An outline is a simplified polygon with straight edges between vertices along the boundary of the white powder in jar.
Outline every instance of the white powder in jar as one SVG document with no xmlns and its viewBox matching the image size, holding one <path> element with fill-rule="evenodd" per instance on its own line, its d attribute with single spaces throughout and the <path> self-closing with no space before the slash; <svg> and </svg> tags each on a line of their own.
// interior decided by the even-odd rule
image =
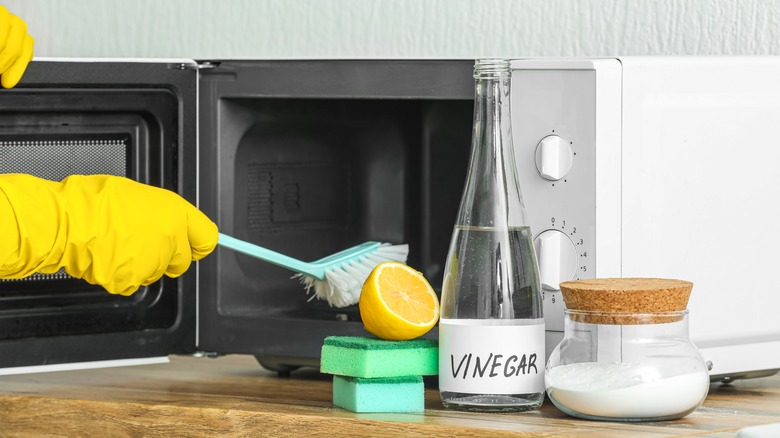
<svg viewBox="0 0 780 438">
<path fill-rule="evenodd" d="M 705 371 L 694 372 L 670 377 L 662 378 L 655 368 L 640 364 L 587 362 L 559 366 L 550 370 L 545 376 L 548 395 L 555 403 L 577 413 L 595 417 L 635 419 L 648 419 L 670 417 L 683 414 L 699 406 L 706 396 L 709 388 L 709 374 Z"/>
</svg>

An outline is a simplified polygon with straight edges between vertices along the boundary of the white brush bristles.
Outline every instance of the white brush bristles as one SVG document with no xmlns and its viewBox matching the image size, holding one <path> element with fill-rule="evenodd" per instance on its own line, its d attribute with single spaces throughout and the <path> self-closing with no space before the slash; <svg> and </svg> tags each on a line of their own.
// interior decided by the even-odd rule
<svg viewBox="0 0 780 438">
<path fill-rule="evenodd" d="M 308 294 L 313 289 L 315 298 L 327 300 L 330 305 L 336 307 L 344 307 L 358 303 L 363 285 L 373 269 L 382 262 L 393 261 L 405 263 L 408 255 L 408 245 L 393 245 L 384 243 L 371 253 L 333 269 L 326 271 L 326 280 L 321 280 L 302 274 L 297 274 L 292 278 L 299 278 L 306 288 Z"/>
</svg>

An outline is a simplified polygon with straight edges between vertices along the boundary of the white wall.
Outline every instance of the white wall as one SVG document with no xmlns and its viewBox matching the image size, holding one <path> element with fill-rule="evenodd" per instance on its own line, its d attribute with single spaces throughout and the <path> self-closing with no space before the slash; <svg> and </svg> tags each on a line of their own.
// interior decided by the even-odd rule
<svg viewBox="0 0 780 438">
<path fill-rule="evenodd" d="M 780 54 L 780 1 L 740 0 L 335 0 L 0 0 L 10 11 L 24 18 L 36 40 L 36 56 L 228 58 L 323 58 L 346 57 L 473 58 L 481 56 L 575 56 L 669 54 Z"/>
</svg>

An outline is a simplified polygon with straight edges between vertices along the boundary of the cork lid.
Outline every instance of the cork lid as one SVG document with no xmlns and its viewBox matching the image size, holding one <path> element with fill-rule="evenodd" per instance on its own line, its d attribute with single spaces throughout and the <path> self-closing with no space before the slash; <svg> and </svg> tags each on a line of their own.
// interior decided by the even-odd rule
<svg viewBox="0 0 780 438">
<path fill-rule="evenodd" d="M 579 280 L 561 283 L 560 286 L 566 308 L 576 312 L 570 316 L 579 321 L 598 324 L 646 324 L 679 321 L 683 317 L 680 312 L 686 310 L 693 283 L 681 280 L 653 278 L 604 278 L 600 279 Z"/>
</svg>

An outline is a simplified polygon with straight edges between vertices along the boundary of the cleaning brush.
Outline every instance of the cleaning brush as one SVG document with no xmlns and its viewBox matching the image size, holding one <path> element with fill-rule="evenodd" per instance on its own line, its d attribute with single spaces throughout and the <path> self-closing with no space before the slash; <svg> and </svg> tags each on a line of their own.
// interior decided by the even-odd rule
<svg viewBox="0 0 780 438">
<path fill-rule="evenodd" d="M 221 246 L 285 268 L 298 273 L 292 277 L 297 278 L 305 285 L 308 294 L 314 288 L 314 297 L 326 300 L 331 306 L 344 307 L 358 303 L 363 284 L 375 266 L 382 262 L 391 261 L 405 263 L 408 255 L 408 245 L 394 245 L 376 242 L 366 242 L 313 262 L 305 262 L 236 238 L 220 233 L 218 243 Z"/>
</svg>

